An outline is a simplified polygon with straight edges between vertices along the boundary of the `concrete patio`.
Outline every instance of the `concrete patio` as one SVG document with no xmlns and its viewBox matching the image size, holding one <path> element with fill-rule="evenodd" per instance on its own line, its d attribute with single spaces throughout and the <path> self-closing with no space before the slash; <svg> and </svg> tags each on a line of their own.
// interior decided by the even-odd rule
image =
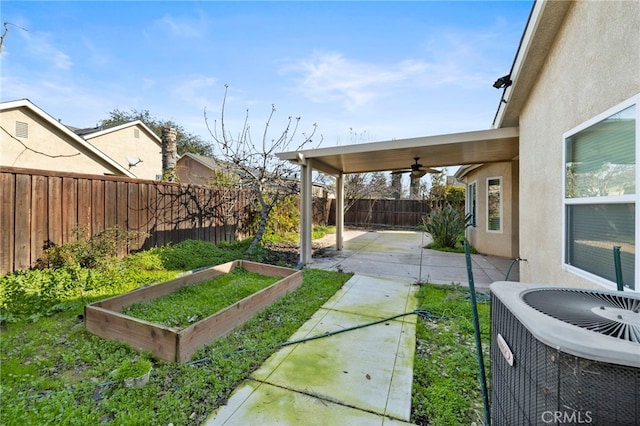
<svg viewBox="0 0 640 426">
<path fill-rule="evenodd" d="M 342 251 L 335 250 L 335 244 L 326 249 L 323 256 L 315 257 L 309 267 L 328 270 L 338 270 L 381 277 L 405 279 L 414 282 L 426 282 L 445 285 L 457 283 L 467 287 L 468 281 L 465 254 L 443 252 L 422 248 L 432 241 L 429 234 L 413 231 L 391 230 L 379 230 L 373 231 L 350 229 L 344 232 L 344 247 Z M 471 258 L 475 286 L 478 290 L 485 289 L 494 281 L 504 281 L 508 272 L 510 281 L 519 281 L 519 263 L 508 259 L 478 254 L 472 254 Z M 335 242 L 335 235 L 324 236 L 324 242 Z"/>
</svg>

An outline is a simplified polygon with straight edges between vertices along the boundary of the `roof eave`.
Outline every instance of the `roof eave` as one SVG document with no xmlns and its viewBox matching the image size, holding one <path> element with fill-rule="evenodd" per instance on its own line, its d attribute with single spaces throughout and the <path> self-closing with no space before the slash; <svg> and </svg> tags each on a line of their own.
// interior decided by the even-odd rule
<svg viewBox="0 0 640 426">
<path fill-rule="evenodd" d="M 33 111 L 51 125 L 66 135 L 80 145 L 84 147 L 104 161 L 116 170 L 128 177 L 135 178 L 137 177 L 135 175 L 88 142 L 73 132 L 67 127 L 43 110 L 34 104 L 29 100 L 25 98 L 20 100 L 4 102 L 0 104 L 0 110 L 10 109 L 14 108 L 25 107 Z"/>
<path fill-rule="evenodd" d="M 534 4 L 517 53 L 514 59 L 510 75 L 511 85 L 505 89 L 497 110 L 493 124 L 494 128 L 519 126 L 519 116 L 536 81 L 551 49 L 554 41 L 563 24 L 565 17 L 573 2 L 569 1 L 559 1 L 537 0 Z"/>
</svg>

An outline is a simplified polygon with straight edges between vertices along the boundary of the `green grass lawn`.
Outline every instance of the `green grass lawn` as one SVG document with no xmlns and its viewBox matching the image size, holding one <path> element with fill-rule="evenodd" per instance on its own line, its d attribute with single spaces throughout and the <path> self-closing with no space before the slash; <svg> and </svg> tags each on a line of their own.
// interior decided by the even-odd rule
<svg viewBox="0 0 640 426">
<path fill-rule="evenodd" d="M 200 360 L 192 365 L 158 362 L 148 354 L 140 354 L 123 344 L 102 339 L 86 332 L 77 311 L 70 310 L 39 318 L 36 322 L 25 320 L 7 324 L 3 330 L 0 345 L 0 370 L 2 407 L 0 423 L 9 425 L 82 425 L 119 424 L 134 425 L 201 424 L 216 407 L 224 403 L 235 387 L 245 379 L 288 339 L 312 314 L 348 280 L 349 274 L 306 269 L 303 285 L 258 314 L 235 332 L 208 345 L 194 355 L 194 360 Z M 149 383 L 142 388 L 129 388 L 114 382 L 112 372 L 120 367 L 124 360 L 139 358 L 150 359 L 154 365 Z"/>
<path fill-rule="evenodd" d="M 275 283 L 282 278 L 264 276 L 246 271 L 242 268 L 236 268 L 230 273 L 222 275 L 198 284 L 185 286 L 171 293 L 153 300 L 133 304 L 126 307 L 121 311 L 130 316 L 170 327 L 184 328 L 195 322 L 203 319 Z"/>
<path fill-rule="evenodd" d="M 136 352 L 124 344 L 105 340 L 86 332 L 81 315 L 85 304 L 145 285 L 172 279 L 180 271 L 242 258 L 247 243 L 227 244 L 218 247 L 202 242 L 187 241 L 172 246 L 141 252 L 124 259 L 107 262 L 99 269 L 88 270 L 73 264 L 56 270 L 27 271 L 0 277 L 0 317 L 2 321 L 0 345 L 0 425 L 99 425 L 103 424 L 178 425 L 200 425 L 215 408 L 225 403 L 231 392 L 272 354 L 348 280 L 350 274 L 305 269 L 303 285 L 257 315 L 236 331 L 204 347 L 195 354 L 192 363 L 179 364 L 157 361 L 149 354 Z M 466 292 L 458 288 L 423 285 L 418 292 L 419 305 L 442 319 L 418 320 L 411 421 L 423 425 L 457 425 L 480 421 L 483 412 L 479 387 L 470 305 Z M 126 362 L 148 359 L 153 363 L 151 379 L 144 388 L 128 388 L 115 381 L 113 373 Z M 484 343 L 486 368 L 488 372 L 489 303 L 481 303 L 479 309 Z M 239 297 L 224 293 L 213 298 Z"/>
<path fill-rule="evenodd" d="M 419 307 L 428 310 L 441 319 L 419 319 L 416 332 L 417 341 L 414 365 L 414 375 L 411 422 L 421 425 L 443 426 L 458 425 L 470 425 L 472 421 L 481 424 L 484 417 L 484 412 L 479 382 L 478 365 L 469 294 L 466 290 L 456 286 L 448 286 L 422 285 L 418 292 Z M 485 370 L 489 373 L 490 305 L 485 297 L 478 301 L 478 309 L 483 347 Z"/>
</svg>

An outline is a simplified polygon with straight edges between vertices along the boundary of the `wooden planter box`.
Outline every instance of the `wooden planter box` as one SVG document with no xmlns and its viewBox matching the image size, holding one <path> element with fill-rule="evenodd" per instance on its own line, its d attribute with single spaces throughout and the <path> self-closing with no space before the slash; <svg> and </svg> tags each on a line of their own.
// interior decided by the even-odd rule
<svg viewBox="0 0 640 426">
<path fill-rule="evenodd" d="M 85 306 L 85 324 L 86 330 L 105 339 L 119 341 L 128 344 L 137 350 L 150 352 L 160 359 L 172 362 L 187 362 L 198 349 L 214 340 L 227 334 L 244 323 L 258 312 L 273 303 L 287 293 L 296 290 L 303 282 L 302 272 L 287 268 L 240 260 L 213 267 L 163 283 L 137 289 L 128 293 L 102 300 Z M 241 267 L 251 272 L 267 276 L 283 277 L 279 281 L 257 292 L 222 310 L 183 329 L 173 328 L 128 316 L 121 313 L 122 308 L 137 302 L 148 301 L 173 292 L 186 285 L 197 284 L 222 274 L 228 273 L 237 267 Z"/>
</svg>

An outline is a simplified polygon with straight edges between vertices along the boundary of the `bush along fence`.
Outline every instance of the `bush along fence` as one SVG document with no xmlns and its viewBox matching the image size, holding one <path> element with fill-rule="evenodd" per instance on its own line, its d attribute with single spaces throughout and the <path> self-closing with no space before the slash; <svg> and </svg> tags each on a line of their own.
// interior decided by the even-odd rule
<svg viewBox="0 0 640 426">
<path fill-rule="evenodd" d="M 0 184 L 2 195 L 0 210 L 0 275 L 33 266 L 46 247 L 75 240 L 80 233 L 89 237 L 114 228 L 124 231 L 135 231 L 137 236 L 124 248 L 126 252 L 174 243 L 189 239 L 203 240 L 213 242 L 230 241 L 247 236 L 253 209 L 249 190 L 219 189 L 174 183 L 105 176 L 100 176 L 0 167 Z"/>
</svg>

